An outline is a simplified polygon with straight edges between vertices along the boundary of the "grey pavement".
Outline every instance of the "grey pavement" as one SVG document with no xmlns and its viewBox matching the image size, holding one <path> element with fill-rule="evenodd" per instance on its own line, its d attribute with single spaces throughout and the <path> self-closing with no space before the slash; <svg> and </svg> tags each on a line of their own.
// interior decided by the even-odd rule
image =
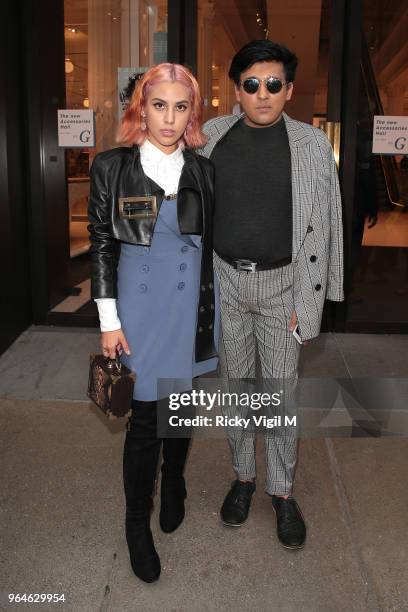
<svg viewBox="0 0 408 612">
<path fill-rule="evenodd" d="M 301 440 L 294 492 L 308 523 L 308 539 L 302 552 L 283 549 L 276 538 L 274 517 L 269 497 L 263 492 L 264 469 L 262 443 L 259 439 L 257 488 L 248 522 L 238 530 L 225 527 L 219 521 L 219 507 L 233 477 L 227 444 L 221 439 L 194 439 L 186 472 L 188 491 L 186 520 L 176 532 L 167 536 L 158 527 L 158 497 L 152 521 L 156 545 L 162 561 L 162 576 L 156 584 L 146 586 L 133 575 L 129 564 L 123 530 L 123 497 L 121 479 L 123 423 L 109 421 L 88 402 L 85 395 L 89 353 L 98 349 L 98 333 L 94 330 L 31 327 L 0 357 L 1 519 L 2 524 L 0 609 L 61 610 L 92 612 L 174 611 L 268 611 L 279 612 L 408 611 L 408 531 L 407 510 L 408 444 L 406 438 L 318 438 Z M 324 334 L 302 350 L 300 373 L 305 377 L 407 377 L 408 336 Z M 66 603 L 7 605 L 7 593 L 65 593 Z"/>
</svg>

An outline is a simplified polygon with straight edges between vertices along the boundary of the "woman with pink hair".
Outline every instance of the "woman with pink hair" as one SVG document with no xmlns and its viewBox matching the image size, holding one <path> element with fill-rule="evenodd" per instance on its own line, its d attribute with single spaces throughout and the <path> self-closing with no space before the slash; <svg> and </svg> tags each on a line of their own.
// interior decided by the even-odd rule
<svg viewBox="0 0 408 612">
<path fill-rule="evenodd" d="M 158 401 L 174 393 L 191 390 L 192 378 L 214 370 L 217 364 L 218 310 L 212 264 L 213 169 L 211 162 L 195 153 L 193 149 L 203 145 L 206 139 L 201 130 L 202 101 L 196 78 L 182 65 L 166 63 L 152 68 L 138 81 L 119 128 L 118 139 L 124 146 L 98 154 L 92 164 L 89 208 L 92 272 L 92 296 L 97 303 L 100 321 L 102 350 L 106 357 L 114 358 L 118 351 L 122 360 L 137 376 L 125 441 L 123 467 L 126 504 L 126 535 L 132 568 L 137 576 L 148 583 L 157 580 L 162 570 L 150 527 L 150 515 L 159 454 L 162 447 L 160 527 L 167 533 L 174 531 L 184 519 L 186 490 L 183 472 L 190 440 L 186 438 L 159 438 L 157 430 Z"/>
</svg>

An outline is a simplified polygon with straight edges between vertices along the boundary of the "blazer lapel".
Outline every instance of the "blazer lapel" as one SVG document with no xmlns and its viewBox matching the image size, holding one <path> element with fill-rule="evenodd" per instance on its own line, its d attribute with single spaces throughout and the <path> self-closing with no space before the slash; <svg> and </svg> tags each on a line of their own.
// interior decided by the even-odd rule
<svg viewBox="0 0 408 612">
<path fill-rule="evenodd" d="M 238 120 L 244 116 L 243 112 L 241 115 L 232 115 L 222 116 L 212 121 L 208 132 L 206 132 L 210 137 L 206 145 L 200 150 L 198 152 L 209 159 L 216 145 L 227 133 L 231 128 Z"/>
<path fill-rule="evenodd" d="M 312 213 L 313 204 L 314 182 L 314 174 L 312 170 L 312 163 L 310 149 L 311 135 L 310 131 L 305 128 L 302 123 L 290 118 L 286 113 L 283 113 L 288 135 L 291 157 L 292 197 L 292 261 L 295 261 L 297 257 L 307 231 Z"/>
</svg>

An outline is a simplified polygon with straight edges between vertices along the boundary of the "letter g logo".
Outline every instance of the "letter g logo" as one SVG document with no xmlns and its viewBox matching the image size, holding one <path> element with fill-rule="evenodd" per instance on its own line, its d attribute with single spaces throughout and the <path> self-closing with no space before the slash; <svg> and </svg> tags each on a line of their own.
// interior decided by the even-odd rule
<svg viewBox="0 0 408 612">
<path fill-rule="evenodd" d="M 79 137 L 80 137 L 81 142 L 85 143 L 89 142 L 90 138 L 90 132 L 89 130 L 85 130 L 81 132 Z"/>
<path fill-rule="evenodd" d="M 402 150 L 405 148 L 406 142 L 406 137 L 400 137 L 398 138 L 397 138 L 394 144 L 395 148 L 398 150 Z"/>
</svg>

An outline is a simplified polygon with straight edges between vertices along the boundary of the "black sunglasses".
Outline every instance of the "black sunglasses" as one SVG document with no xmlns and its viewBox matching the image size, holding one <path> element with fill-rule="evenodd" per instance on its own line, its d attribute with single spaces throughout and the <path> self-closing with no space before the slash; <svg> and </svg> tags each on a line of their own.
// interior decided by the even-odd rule
<svg viewBox="0 0 408 612">
<path fill-rule="evenodd" d="M 279 93 L 282 89 L 283 85 L 287 85 L 289 83 L 276 77 L 271 76 L 264 79 L 260 79 L 255 77 L 251 77 L 244 80 L 245 81 L 239 81 L 243 88 L 246 93 L 253 94 L 257 92 L 260 86 L 261 82 L 264 82 L 269 93 L 275 94 Z"/>
</svg>

